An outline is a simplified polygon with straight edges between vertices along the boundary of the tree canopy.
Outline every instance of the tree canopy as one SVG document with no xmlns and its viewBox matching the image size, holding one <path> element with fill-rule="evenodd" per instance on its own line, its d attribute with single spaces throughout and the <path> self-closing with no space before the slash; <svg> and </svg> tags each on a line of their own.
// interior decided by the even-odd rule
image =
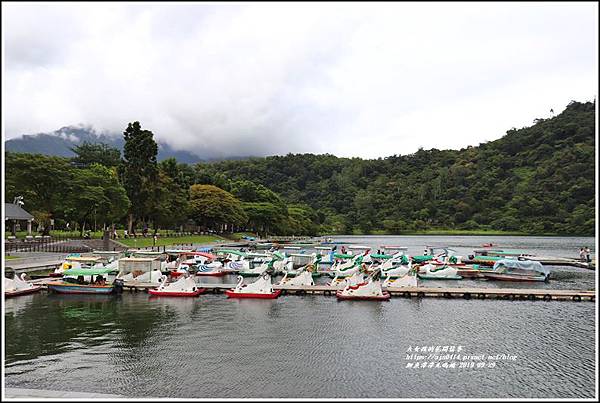
<svg viewBox="0 0 600 403">
<path fill-rule="evenodd" d="M 189 208 L 190 216 L 200 225 L 208 229 L 219 230 L 225 225 L 241 225 L 245 224 L 248 218 L 242 207 L 241 202 L 230 193 L 224 190 L 212 185 L 195 184 L 190 187 L 190 195 Z"/>
<path fill-rule="evenodd" d="M 100 164 L 109 167 L 116 167 L 120 164 L 121 158 L 120 150 L 103 143 L 95 143 L 84 142 L 70 149 L 77 155 L 72 160 L 77 166 L 86 167 L 94 163 Z"/>
</svg>

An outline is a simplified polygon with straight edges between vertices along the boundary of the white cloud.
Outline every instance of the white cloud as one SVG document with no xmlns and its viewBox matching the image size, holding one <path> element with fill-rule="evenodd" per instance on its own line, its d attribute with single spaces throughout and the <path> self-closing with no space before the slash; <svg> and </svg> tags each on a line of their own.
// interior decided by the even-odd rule
<svg viewBox="0 0 600 403">
<path fill-rule="evenodd" d="M 224 4 L 119 4 L 28 4 L 2 4 L 3 36 L 5 41 L 3 101 L 6 136 L 55 130 L 68 124 L 89 124 L 101 131 L 122 132 L 128 121 L 139 120 L 159 138 L 177 148 L 212 150 L 217 155 L 261 155 L 294 152 L 332 153 L 341 156 L 374 157 L 415 152 L 419 147 L 456 148 L 498 138 L 508 129 L 531 124 L 534 118 L 547 116 L 550 107 L 559 112 L 570 100 L 591 100 L 596 96 L 598 28 L 597 3 L 432 3 Z"/>
</svg>

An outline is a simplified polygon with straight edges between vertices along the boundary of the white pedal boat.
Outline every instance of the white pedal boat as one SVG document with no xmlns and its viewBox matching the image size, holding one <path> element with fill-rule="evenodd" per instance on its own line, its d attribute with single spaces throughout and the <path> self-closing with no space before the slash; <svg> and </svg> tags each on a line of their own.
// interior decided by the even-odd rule
<svg viewBox="0 0 600 403">
<path fill-rule="evenodd" d="M 4 278 L 5 297 L 11 297 L 15 296 L 28 294 L 40 291 L 42 287 L 37 285 L 33 285 L 25 280 L 25 273 L 21 273 L 19 277 L 16 273 L 14 279 Z"/>
<path fill-rule="evenodd" d="M 243 284 L 244 277 L 238 275 L 238 282 L 235 288 L 224 291 L 229 298 L 247 298 L 270 299 L 275 299 L 281 294 L 281 290 L 273 290 L 270 273 L 264 272 L 257 280 L 250 284 Z"/>
<path fill-rule="evenodd" d="M 148 290 L 148 293 L 155 296 L 184 297 L 194 297 L 199 295 L 206 290 L 203 288 L 199 288 L 193 278 L 189 276 L 181 277 L 177 280 L 173 282 L 167 282 L 167 276 L 162 275 L 160 286 L 157 288 Z"/>
</svg>

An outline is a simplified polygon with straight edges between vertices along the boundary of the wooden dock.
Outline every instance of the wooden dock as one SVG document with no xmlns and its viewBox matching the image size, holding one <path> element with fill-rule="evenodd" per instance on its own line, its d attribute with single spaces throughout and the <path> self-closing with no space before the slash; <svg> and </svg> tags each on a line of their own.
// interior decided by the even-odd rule
<svg viewBox="0 0 600 403">
<path fill-rule="evenodd" d="M 385 289 L 394 297 L 417 298 L 429 297 L 475 299 L 532 300 L 543 300 L 547 301 L 556 300 L 587 301 L 595 301 L 595 290 L 568 290 L 546 289 L 496 288 L 454 287 L 389 287 Z M 303 286 L 282 286 L 274 285 L 273 289 L 282 291 L 282 295 L 314 295 L 335 296 L 337 290 L 344 288 L 325 285 Z M 222 293 L 226 290 L 235 288 L 236 284 L 211 284 L 199 283 L 197 287 L 206 289 L 208 293 Z M 133 292 L 147 292 L 148 289 L 157 287 L 155 283 L 125 282 L 124 289 Z M 45 287 L 48 282 L 57 280 L 52 278 L 47 278 L 30 281 L 33 283 Z"/>
<path fill-rule="evenodd" d="M 568 290 L 534 289 L 490 288 L 465 288 L 409 287 L 387 287 L 386 290 L 394 297 L 431 297 L 477 299 L 531 300 L 547 300 L 595 301 L 595 290 Z M 336 291 L 342 288 L 325 285 L 305 286 L 281 286 L 273 285 L 274 290 L 283 290 L 282 294 L 298 295 L 315 294 L 329 296 L 335 296 Z M 235 284 L 198 284 L 202 288 L 206 288 L 208 292 L 220 293 L 227 289 L 235 288 Z"/>
</svg>

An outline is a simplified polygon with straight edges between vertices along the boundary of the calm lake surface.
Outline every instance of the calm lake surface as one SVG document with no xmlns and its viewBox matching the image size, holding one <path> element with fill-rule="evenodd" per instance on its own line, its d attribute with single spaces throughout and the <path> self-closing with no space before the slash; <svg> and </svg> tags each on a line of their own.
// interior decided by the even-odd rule
<svg viewBox="0 0 600 403">
<path fill-rule="evenodd" d="M 562 398 L 594 397 L 595 353 L 595 303 L 583 302 L 391 298 L 388 302 L 360 301 L 337 301 L 335 297 L 286 295 L 274 300 L 229 300 L 222 294 L 211 294 L 189 299 L 150 297 L 147 293 L 124 293 L 120 296 L 86 296 L 50 295 L 44 292 L 5 300 L 5 386 L 118 394 L 134 397 L 219 398 L 305 397 L 310 398 L 427 398 L 478 397 L 525 398 L 529 397 Z M 396 245 L 408 246 L 410 254 L 421 254 L 425 245 L 447 245 L 466 255 L 486 241 L 541 255 L 577 257 L 580 245 L 594 248 L 595 238 L 434 236 L 334 237 L 334 240 L 373 246 Z M 552 281 L 518 286 L 566 289 L 595 289 L 595 272 L 577 268 L 552 267 Z M 460 358 L 436 359 L 425 351 L 423 359 L 409 358 L 416 347 L 453 347 Z M 452 286 L 506 287 L 515 285 L 489 281 L 463 280 L 452 282 Z M 235 276 L 218 279 L 202 279 L 198 281 L 235 283 Z M 427 286 L 449 285 L 443 281 L 428 281 Z M 454 363 L 456 367 L 435 367 L 435 363 Z"/>
</svg>

